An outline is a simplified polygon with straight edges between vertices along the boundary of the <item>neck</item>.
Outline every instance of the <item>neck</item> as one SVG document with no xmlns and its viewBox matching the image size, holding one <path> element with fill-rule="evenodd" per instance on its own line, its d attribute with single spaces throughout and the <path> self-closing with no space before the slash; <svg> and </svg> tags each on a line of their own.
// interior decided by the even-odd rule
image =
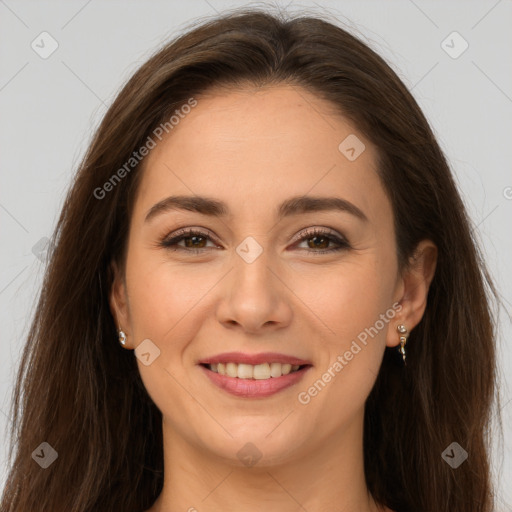
<svg viewBox="0 0 512 512">
<path fill-rule="evenodd" d="M 164 482 L 163 491 L 149 512 L 166 512 L 183 511 L 194 512 L 241 509 L 245 512 L 260 512 L 263 504 L 266 512 L 295 512 L 300 509 L 315 512 L 334 510 L 341 512 L 378 512 L 379 508 L 368 493 L 364 475 L 362 433 L 363 413 L 343 433 L 333 432 L 329 438 L 323 439 L 320 445 L 297 451 L 279 463 L 266 460 L 264 456 L 253 466 L 241 466 L 240 462 L 223 459 L 199 446 L 191 444 L 176 433 L 164 420 L 163 425 L 164 447 Z"/>
</svg>

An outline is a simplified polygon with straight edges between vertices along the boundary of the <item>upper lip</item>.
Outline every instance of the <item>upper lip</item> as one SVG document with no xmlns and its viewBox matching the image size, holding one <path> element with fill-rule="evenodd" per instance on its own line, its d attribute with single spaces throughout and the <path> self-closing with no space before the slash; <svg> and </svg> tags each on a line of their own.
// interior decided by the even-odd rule
<svg viewBox="0 0 512 512">
<path fill-rule="evenodd" d="M 274 362 L 284 364 L 299 365 L 311 365 L 311 362 L 300 358 L 279 353 L 269 352 L 255 354 L 251 354 L 239 352 L 229 352 L 216 355 L 200 360 L 198 364 L 234 363 L 238 363 L 254 365 L 265 363 L 270 363 Z"/>
</svg>

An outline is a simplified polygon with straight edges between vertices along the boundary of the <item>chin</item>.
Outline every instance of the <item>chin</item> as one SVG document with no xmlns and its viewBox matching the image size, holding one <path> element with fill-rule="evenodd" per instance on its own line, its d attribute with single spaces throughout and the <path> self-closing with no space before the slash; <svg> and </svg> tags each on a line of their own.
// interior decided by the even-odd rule
<svg viewBox="0 0 512 512">
<path fill-rule="evenodd" d="M 276 427 L 282 419 L 274 419 L 264 422 L 264 429 L 258 418 L 254 418 L 254 423 L 260 423 L 252 428 L 246 423 L 237 430 L 232 424 L 226 425 L 226 429 L 234 436 L 230 437 L 227 433 L 213 440 L 210 434 L 205 444 L 210 451 L 234 465 L 242 467 L 263 466 L 268 467 L 290 462 L 295 456 L 298 458 L 297 446 L 304 447 L 304 433 L 294 432 L 281 427 Z"/>
</svg>

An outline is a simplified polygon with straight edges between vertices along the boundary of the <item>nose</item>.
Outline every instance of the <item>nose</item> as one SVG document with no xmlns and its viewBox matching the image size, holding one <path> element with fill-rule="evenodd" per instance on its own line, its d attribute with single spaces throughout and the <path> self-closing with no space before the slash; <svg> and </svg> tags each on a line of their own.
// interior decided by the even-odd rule
<svg viewBox="0 0 512 512">
<path fill-rule="evenodd" d="M 222 297 L 217 312 L 218 319 L 227 329 L 236 327 L 248 333 L 255 334 L 285 328 L 290 324 L 293 314 L 290 299 L 294 295 L 286 285 L 286 276 L 279 272 L 280 264 L 275 262 L 270 262 L 265 250 L 255 260 L 249 263 L 237 254 L 234 258 L 234 267 L 222 284 Z"/>
</svg>

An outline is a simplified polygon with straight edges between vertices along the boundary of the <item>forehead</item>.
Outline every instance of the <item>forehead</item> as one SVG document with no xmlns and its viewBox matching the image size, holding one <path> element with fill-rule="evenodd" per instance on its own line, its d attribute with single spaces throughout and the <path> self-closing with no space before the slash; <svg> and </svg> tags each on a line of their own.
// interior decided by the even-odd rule
<svg viewBox="0 0 512 512">
<path fill-rule="evenodd" d="M 250 212 L 251 208 L 273 204 L 288 196 L 312 193 L 319 195 L 338 192 L 351 201 L 358 202 L 361 209 L 377 207 L 375 195 L 384 195 L 375 167 L 377 149 L 357 131 L 336 109 L 334 105 L 299 87 L 288 85 L 270 87 L 214 90 L 195 98 L 197 102 L 161 140 L 145 159 L 139 194 L 139 207 L 149 208 L 153 203 L 171 193 L 207 195 L 219 198 L 232 205 L 234 210 Z M 351 147 L 355 148 L 357 158 L 353 159 L 353 153 L 345 153 Z"/>
</svg>

